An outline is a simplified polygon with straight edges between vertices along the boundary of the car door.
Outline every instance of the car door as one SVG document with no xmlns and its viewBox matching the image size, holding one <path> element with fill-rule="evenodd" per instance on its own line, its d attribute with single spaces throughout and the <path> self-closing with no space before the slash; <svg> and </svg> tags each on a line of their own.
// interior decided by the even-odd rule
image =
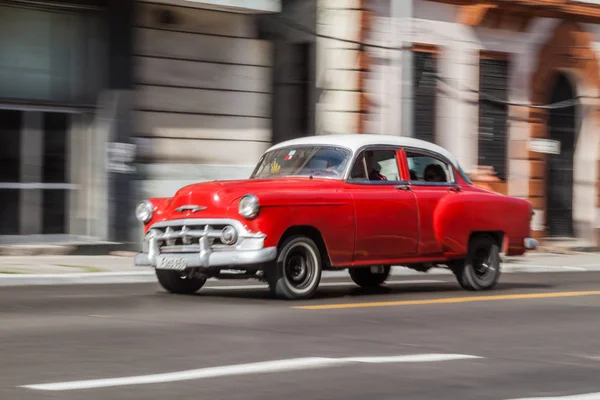
<svg viewBox="0 0 600 400">
<path fill-rule="evenodd" d="M 419 223 L 416 199 L 407 181 L 402 180 L 399 167 L 400 153 L 397 147 L 368 147 L 359 152 L 354 162 L 349 178 L 346 182 L 345 189 L 351 193 L 354 202 L 355 212 L 355 236 L 354 263 L 366 265 L 382 263 L 416 255 L 418 250 Z"/>
<path fill-rule="evenodd" d="M 407 169 L 406 171 L 412 190 L 415 194 L 418 208 L 420 237 L 418 251 L 421 256 L 433 255 L 442 253 L 442 248 L 435 235 L 434 224 L 434 212 L 439 202 L 446 196 L 455 196 L 461 191 L 457 185 L 452 165 L 446 158 L 436 153 L 420 149 L 404 148 L 404 157 Z"/>
</svg>

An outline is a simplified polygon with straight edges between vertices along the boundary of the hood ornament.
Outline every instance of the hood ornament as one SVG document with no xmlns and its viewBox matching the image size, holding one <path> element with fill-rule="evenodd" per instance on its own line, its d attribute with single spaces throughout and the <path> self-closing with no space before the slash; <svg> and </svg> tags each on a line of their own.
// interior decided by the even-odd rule
<svg viewBox="0 0 600 400">
<path fill-rule="evenodd" d="M 176 209 L 177 212 L 191 211 L 193 213 L 204 210 L 208 207 L 203 206 L 193 205 L 184 205 L 177 208 Z"/>
</svg>

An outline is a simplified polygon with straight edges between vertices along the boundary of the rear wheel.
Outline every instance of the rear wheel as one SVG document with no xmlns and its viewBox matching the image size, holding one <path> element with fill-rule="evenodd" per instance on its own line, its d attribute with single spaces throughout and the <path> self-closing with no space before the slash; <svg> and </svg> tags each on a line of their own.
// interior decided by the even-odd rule
<svg viewBox="0 0 600 400">
<path fill-rule="evenodd" d="M 266 271 L 266 278 L 272 293 L 279 298 L 291 300 L 306 299 L 312 297 L 318 288 L 320 282 L 322 271 L 322 259 L 318 248 L 314 241 L 308 237 L 303 235 L 296 235 L 285 240 L 280 247 L 278 256 L 275 262 L 270 265 Z"/>
<path fill-rule="evenodd" d="M 361 268 L 357 267 L 349 268 L 349 273 L 352 280 L 358 285 L 366 288 L 375 287 L 379 286 L 385 282 L 389 276 L 391 267 L 387 266 L 382 267 L 375 267 Z"/>
<path fill-rule="evenodd" d="M 488 290 L 493 288 L 497 283 L 501 274 L 500 267 L 500 247 L 493 237 L 489 235 L 476 235 L 470 241 L 468 254 L 466 259 L 454 261 L 449 265 L 463 289 L 473 291 Z"/>
<path fill-rule="evenodd" d="M 163 288 L 172 293 L 179 294 L 193 294 L 202 288 L 206 282 L 207 278 L 190 278 L 177 271 L 165 270 L 156 269 L 155 271 L 159 282 Z"/>
</svg>

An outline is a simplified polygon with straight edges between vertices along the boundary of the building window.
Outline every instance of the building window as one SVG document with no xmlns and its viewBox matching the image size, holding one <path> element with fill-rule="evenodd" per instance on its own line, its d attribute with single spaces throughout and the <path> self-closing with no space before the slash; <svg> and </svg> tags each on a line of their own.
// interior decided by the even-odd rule
<svg viewBox="0 0 600 400">
<path fill-rule="evenodd" d="M 68 142 L 71 116 L 65 113 L 11 110 L 0 110 L 0 242 L 3 236 L 26 234 L 68 234 L 68 195 L 72 187 L 69 176 L 68 163 Z"/>
<path fill-rule="evenodd" d="M 22 165 L 21 160 L 21 143 L 22 139 L 21 135 L 23 116 L 22 111 L 0 110 L 0 235 L 15 235 L 20 233 L 20 213 L 21 191 L 16 188 L 16 184 L 20 182 Z"/>
<path fill-rule="evenodd" d="M 415 138 L 435 143 L 436 96 L 437 98 L 437 56 L 435 47 L 424 45 L 414 45 L 413 50 L 413 97 L 414 101 L 413 106 L 413 129 Z"/>
<path fill-rule="evenodd" d="M 294 64 L 292 82 L 297 88 L 298 112 L 298 119 L 297 124 L 299 131 L 304 133 L 305 135 L 309 135 L 310 125 L 309 127 L 310 113 L 309 105 L 310 103 L 310 71 L 311 49 L 311 43 L 299 43 L 293 44 Z"/>
<path fill-rule="evenodd" d="M 508 105 L 501 103 L 508 101 L 509 62 L 506 54 L 500 53 L 483 53 L 480 58 L 479 111 L 478 150 L 478 165 L 492 167 L 499 179 L 505 180 L 507 175 L 507 129 Z M 493 101 L 486 96 L 493 96 Z"/>
<path fill-rule="evenodd" d="M 80 12 L 47 2 L 38 6 L 16 2 L 6 4 L 0 0 L 0 82 L 0 98 L 14 102 L 73 103 L 92 105 L 96 102 L 98 92 L 104 83 L 104 34 L 103 17 L 100 12 Z"/>
<path fill-rule="evenodd" d="M 311 82 L 311 68 L 314 68 L 313 44 L 306 42 L 291 42 L 284 40 L 275 40 L 275 62 L 273 70 L 273 106 L 272 110 L 273 116 L 273 142 L 278 143 L 288 140 L 313 134 L 314 128 L 311 116 L 313 112 L 311 101 L 313 82 Z"/>
</svg>

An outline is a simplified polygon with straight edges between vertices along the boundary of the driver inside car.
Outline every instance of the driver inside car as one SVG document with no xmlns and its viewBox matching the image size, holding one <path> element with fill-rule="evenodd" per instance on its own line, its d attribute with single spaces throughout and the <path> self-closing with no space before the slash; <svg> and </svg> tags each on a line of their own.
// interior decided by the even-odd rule
<svg viewBox="0 0 600 400">
<path fill-rule="evenodd" d="M 429 164 L 426 168 L 424 172 L 424 177 L 426 182 L 446 182 L 446 175 L 443 169 L 440 165 L 436 164 Z"/>
<path fill-rule="evenodd" d="M 367 167 L 367 169 L 369 172 L 369 180 L 388 180 L 385 176 L 380 173 L 374 165 L 373 157 L 373 153 L 372 151 L 369 151 L 365 152 L 365 159 Z"/>
</svg>

